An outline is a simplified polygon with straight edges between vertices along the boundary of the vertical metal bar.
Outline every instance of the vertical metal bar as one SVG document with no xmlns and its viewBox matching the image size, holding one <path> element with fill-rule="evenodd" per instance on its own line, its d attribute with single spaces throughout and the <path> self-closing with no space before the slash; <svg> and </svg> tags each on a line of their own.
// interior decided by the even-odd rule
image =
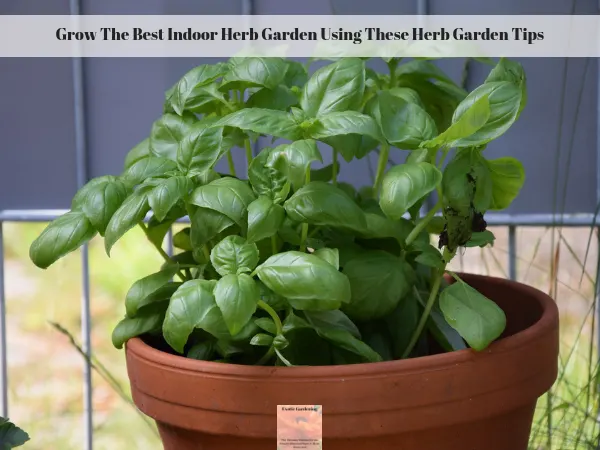
<svg viewBox="0 0 600 450">
<path fill-rule="evenodd" d="M 84 450 L 93 450 L 93 426 L 92 373 L 90 360 L 91 356 L 91 324 L 90 301 L 89 256 L 89 251 L 87 243 L 81 248 L 82 269 L 81 329 L 82 349 L 87 357 L 84 361 L 83 371 L 84 435 Z M 85 104 L 84 70 L 82 57 L 72 58 L 73 89 L 74 103 L 75 148 L 77 185 L 80 189 L 87 181 L 88 176 L 87 165 L 87 146 Z M 77 16 L 81 13 L 81 0 L 69 0 L 70 15 Z"/>
<path fill-rule="evenodd" d="M 6 303 L 4 277 L 4 258 L 3 235 L 3 222 L 0 221 L 0 382 L 1 386 L 0 393 L 0 415 L 6 419 L 8 416 L 8 390 L 7 359 L 6 330 Z"/>
<path fill-rule="evenodd" d="M 173 229 L 174 228 L 170 227 L 167 233 L 166 237 L 167 241 L 166 246 L 166 251 L 169 256 L 172 257 L 174 253 L 173 240 Z"/>
<path fill-rule="evenodd" d="M 508 247 L 509 245 L 509 277 L 512 281 L 517 279 L 516 263 L 516 255 L 517 251 L 516 244 L 516 226 L 509 226 Z"/>
<path fill-rule="evenodd" d="M 428 0 L 417 0 L 417 15 L 427 15 L 428 13 Z"/>
</svg>

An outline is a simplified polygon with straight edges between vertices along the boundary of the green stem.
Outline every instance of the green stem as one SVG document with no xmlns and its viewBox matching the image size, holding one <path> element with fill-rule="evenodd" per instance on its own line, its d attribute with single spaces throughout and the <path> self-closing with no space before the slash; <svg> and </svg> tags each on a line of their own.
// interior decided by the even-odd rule
<svg viewBox="0 0 600 450">
<path fill-rule="evenodd" d="M 415 227 L 410 233 L 406 239 L 406 246 L 408 246 L 417 238 L 420 233 L 427 225 L 441 208 L 442 203 L 440 199 L 429 212 L 417 223 Z"/>
<path fill-rule="evenodd" d="M 272 254 L 274 255 L 276 254 L 278 249 L 277 246 L 277 235 L 273 235 L 272 237 L 271 235 L 271 240 Z"/>
<path fill-rule="evenodd" d="M 227 156 L 230 174 L 234 177 L 238 176 L 236 174 L 235 165 L 232 157 L 231 150 L 230 150 L 227 152 Z"/>
<path fill-rule="evenodd" d="M 167 262 L 171 262 L 171 259 L 161 246 L 152 241 L 150 238 L 149 234 L 148 229 L 144 224 L 143 222 L 140 222 L 139 225 L 148 239 L 154 246 L 159 253 L 165 260 Z M 178 271 L 177 274 L 180 279 L 185 282 L 186 280 L 185 275 L 180 271 Z"/>
<path fill-rule="evenodd" d="M 253 159 L 251 144 L 249 138 L 246 138 L 244 142 L 248 167 L 249 167 Z"/>
<path fill-rule="evenodd" d="M 388 143 L 386 143 L 381 145 L 381 149 L 379 153 L 379 157 L 377 170 L 374 184 L 373 188 L 378 196 L 380 190 L 381 184 L 385 169 L 387 165 L 390 151 L 390 147 Z"/>
<path fill-rule="evenodd" d="M 276 335 L 281 335 L 283 330 L 283 326 L 281 320 L 278 315 L 277 313 L 272 307 L 262 300 L 259 300 L 257 305 L 269 314 L 273 320 L 276 326 Z"/>
<path fill-rule="evenodd" d="M 210 262 L 210 252 L 207 245 L 204 245 L 203 247 L 203 251 L 204 255 L 207 260 L 207 262 Z"/>
<path fill-rule="evenodd" d="M 339 170 L 338 163 L 338 151 L 335 149 L 333 149 L 333 156 L 332 175 L 333 185 L 337 187 L 337 179 Z"/>
<path fill-rule="evenodd" d="M 301 234 L 301 238 L 300 251 L 303 252 L 306 250 L 306 243 L 308 232 L 308 222 L 307 224 L 306 222 L 302 224 Z M 309 184 L 310 182 L 310 165 L 309 165 L 306 170 L 305 179 L 305 185 Z"/>
<path fill-rule="evenodd" d="M 432 308 L 435 302 L 441 283 L 444 272 L 445 271 L 441 270 L 436 273 L 435 279 L 427 302 L 422 315 L 415 330 L 414 331 L 407 347 L 402 355 L 401 359 L 404 359 L 408 357 L 414 348 L 425 326 L 430 314 Z"/>
</svg>

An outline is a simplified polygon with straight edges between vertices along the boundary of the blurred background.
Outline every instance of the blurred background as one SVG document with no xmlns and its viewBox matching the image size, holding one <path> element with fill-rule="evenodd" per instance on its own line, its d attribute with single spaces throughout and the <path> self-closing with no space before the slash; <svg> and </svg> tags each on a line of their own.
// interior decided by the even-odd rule
<svg viewBox="0 0 600 450">
<path fill-rule="evenodd" d="M 165 91 L 193 66 L 216 60 L 165 58 L 98 58 L 83 60 L 41 58 L 37 59 L 0 59 L 0 86 L 3 96 L 0 117 L 0 240 L 3 253 L 0 276 L 0 416 L 8 416 L 32 436 L 24 449 L 96 449 L 119 450 L 162 448 L 153 425 L 139 414 L 130 401 L 124 354 L 111 346 L 110 333 L 124 313 L 124 295 L 135 280 L 155 271 L 162 261 L 136 228 L 116 245 L 109 260 L 97 238 L 85 249 L 70 255 L 43 272 L 28 260 L 29 245 L 50 219 L 69 207 L 73 194 L 88 178 L 121 172 L 125 153 L 148 135 L 152 123 L 161 115 Z M 598 126 L 598 63 L 590 59 L 533 58 L 520 60 L 528 76 L 529 103 L 516 124 L 485 151 L 490 157 L 515 156 L 524 162 L 527 177 L 524 190 L 508 211 L 487 218 L 497 238 L 494 248 L 470 249 L 456 259 L 454 269 L 515 279 L 550 293 L 561 310 L 561 345 L 560 374 L 554 389 L 539 401 L 531 443 L 531 450 L 599 449 L 597 304 L 599 261 L 597 216 L 600 198 Z M 533 14 L 598 14 L 597 0 L 506 0 L 491 3 L 474 0 L 202 0 L 1 0 L 0 14 Z M 471 89 L 484 79 L 490 67 L 472 60 L 456 59 L 435 62 L 459 83 Z M 374 162 L 365 159 L 342 166 L 340 179 L 359 186 L 370 184 Z M 369 61 L 371 68 L 385 70 L 380 61 Z M 406 155 L 397 151 L 391 158 L 401 163 Z M 245 167 L 242 149 L 235 164 Z M 325 62 L 314 62 L 312 70 Z"/>
</svg>

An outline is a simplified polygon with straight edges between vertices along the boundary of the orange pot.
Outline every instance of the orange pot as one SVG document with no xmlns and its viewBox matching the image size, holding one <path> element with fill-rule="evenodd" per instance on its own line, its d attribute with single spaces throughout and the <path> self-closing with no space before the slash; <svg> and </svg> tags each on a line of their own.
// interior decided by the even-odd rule
<svg viewBox="0 0 600 450">
<path fill-rule="evenodd" d="M 276 405 L 323 405 L 323 445 L 326 450 L 526 450 L 537 399 L 551 387 L 557 377 L 558 337 L 558 310 L 552 299 L 538 290 L 516 282 L 483 276 L 465 275 L 464 280 L 497 303 L 507 314 L 507 328 L 502 338 L 480 353 L 467 350 L 399 361 L 342 366 L 307 367 L 256 367 L 197 361 L 156 350 L 137 337 L 127 343 L 127 363 L 134 401 L 140 410 L 156 420 L 166 450 L 268 450 L 276 448 Z"/>
</svg>

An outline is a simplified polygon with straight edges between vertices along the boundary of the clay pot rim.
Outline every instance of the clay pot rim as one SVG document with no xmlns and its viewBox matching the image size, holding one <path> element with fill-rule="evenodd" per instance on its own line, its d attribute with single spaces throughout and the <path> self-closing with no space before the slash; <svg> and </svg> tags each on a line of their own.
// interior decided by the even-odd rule
<svg viewBox="0 0 600 450">
<path fill-rule="evenodd" d="M 509 284 L 511 288 L 538 302 L 542 309 L 542 314 L 539 320 L 526 329 L 491 344 L 486 350 L 479 352 L 469 349 L 410 359 L 347 365 L 317 366 L 255 366 L 213 362 L 196 360 L 164 352 L 148 345 L 139 337 L 130 339 L 126 344 L 126 350 L 152 363 L 181 370 L 233 377 L 260 378 L 277 376 L 283 378 L 297 378 L 308 377 L 312 378 L 351 377 L 365 375 L 375 376 L 393 372 L 417 372 L 442 370 L 446 367 L 462 363 L 471 363 L 478 359 L 488 355 L 514 351 L 526 344 L 551 332 L 558 319 L 558 310 L 556 304 L 548 295 L 533 287 L 511 280 L 481 275 L 468 275 L 468 277 L 485 278 L 503 284 Z"/>
</svg>

